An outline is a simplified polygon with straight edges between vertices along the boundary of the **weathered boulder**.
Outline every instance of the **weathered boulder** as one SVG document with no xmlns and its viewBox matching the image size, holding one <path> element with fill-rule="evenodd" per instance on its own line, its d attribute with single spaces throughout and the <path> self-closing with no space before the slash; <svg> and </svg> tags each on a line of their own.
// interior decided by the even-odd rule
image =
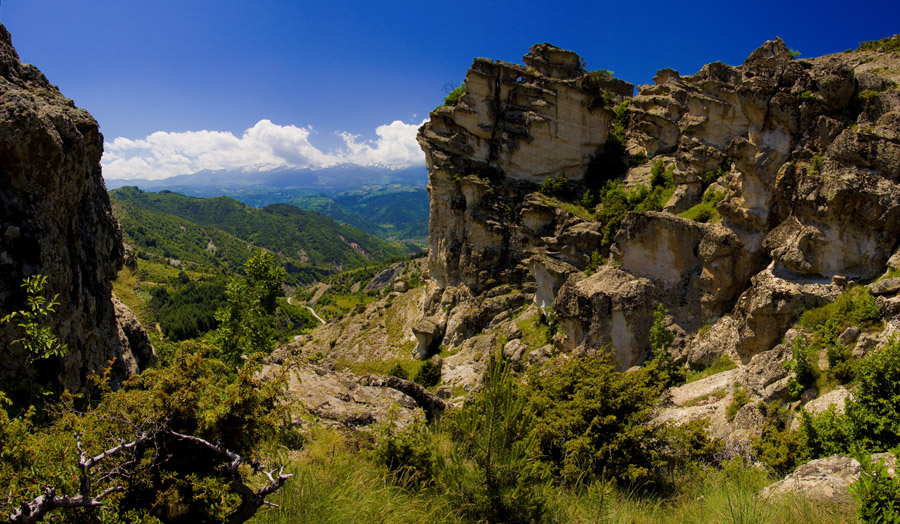
<svg viewBox="0 0 900 524">
<path fill-rule="evenodd" d="M 860 464 L 856 459 L 843 456 L 835 455 L 829 457 L 813 460 L 799 467 L 784 479 L 773 484 L 762 491 L 763 497 L 774 497 L 786 495 L 793 493 L 800 493 L 821 503 L 837 503 L 851 501 L 851 496 L 848 487 L 859 479 L 861 468 Z M 874 463 L 883 460 L 892 476 L 896 467 L 896 458 L 891 454 L 885 453 L 871 455 Z"/>
<path fill-rule="evenodd" d="M 111 282 L 123 263 L 124 250 L 118 224 L 113 216 L 101 173 L 102 138 L 95 120 L 58 91 L 36 67 L 21 63 L 5 28 L 0 27 L 0 310 L 7 313 L 27 307 L 21 285 L 25 277 L 41 273 L 48 277 L 45 293 L 59 296 L 59 305 L 49 319 L 51 329 L 69 349 L 64 357 L 47 359 L 39 363 L 39 375 L 73 391 L 85 385 L 88 375 L 112 364 L 111 381 L 114 386 L 153 358 L 137 323 L 127 319 L 120 333 L 115 313 L 131 317 L 125 305 L 113 303 Z M 12 324 L 0 325 L 0 345 L 6 353 L 0 364 L 0 381 L 31 376 L 32 368 L 26 365 L 20 346 L 10 343 L 18 337 Z"/>
</svg>

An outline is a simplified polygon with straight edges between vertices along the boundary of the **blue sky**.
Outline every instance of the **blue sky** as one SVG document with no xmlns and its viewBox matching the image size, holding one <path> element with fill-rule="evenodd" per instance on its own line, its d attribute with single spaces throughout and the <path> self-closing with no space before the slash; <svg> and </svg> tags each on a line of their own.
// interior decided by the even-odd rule
<svg viewBox="0 0 900 524">
<path fill-rule="evenodd" d="M 141 2 L 130 0 L 5 0 L 0 7 L 0 21 L 9 29 L 22 60 L 37 65 L 66 95 L 97 117 L 108 144 L 103 167 L 119 175 L 155 173 L 160 176 L 205 166 L 250 165 L 265 169 L 289 157 L 313 165 L 339 161 L 398 164 L 420 161 L 411 137 L 430 109 L 442 102 L 444 84 L 460 82 L 475 55 L 518 62 L 531 44 L 545 41 L 582 53 L 591 68 L 606 68 L 632 83 L 647 83 L 657 70 L 669 66 L 687 75 L 714 60 L 737 64 L 764 41 L 779 36 L 807 57 L 854 48 L 859 42 L 900 32 L 900 10 L 895 1 L 820 2 L 614 2 L 370 1 L 318 1 L 314 2 L 203 0 Z M 161 155 L 172 161 L 162 170 L 158 161 Z"/>
</svg>

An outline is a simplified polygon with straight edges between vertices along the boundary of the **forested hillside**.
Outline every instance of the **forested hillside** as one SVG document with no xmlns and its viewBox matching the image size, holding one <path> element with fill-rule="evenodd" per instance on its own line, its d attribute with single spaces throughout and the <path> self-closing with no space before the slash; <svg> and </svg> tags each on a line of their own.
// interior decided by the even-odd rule
<svg viewBox="0 0 900 524">
<path fill-rule="evenodd" d="M 288 284 L 310 283 L 327 274 L 400 258 L 406 251 L 400 246 L 389 244 L 353 227 L 339 224 L 318 212 L 302 210 L 288 204 L 274 204 L 258 210 L 228 197 L 204 198 L 187 197 L 170 192 L 148 193 L 133 187 L 123 187 L 110 192 L 114 212 L 121 225 L 126 243 L 133 245 L 141 258 L 165 259 L 168 263 L 185 267 L 198 266 L 238 271 L 251 255 L 254 247 L 271 251 L 288 272 Z"/>
</svg>

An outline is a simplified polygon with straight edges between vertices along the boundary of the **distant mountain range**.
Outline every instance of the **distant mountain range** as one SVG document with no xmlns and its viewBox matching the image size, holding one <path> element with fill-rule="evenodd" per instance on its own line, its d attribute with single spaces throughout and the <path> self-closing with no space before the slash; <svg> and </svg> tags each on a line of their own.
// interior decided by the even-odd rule
<svg viewBox="0 0 900 524">
<path fill-rule="evenodd" d="M 348 164 L 319 169 L 279 169 L 261 172 L 237 171 L 205 171 L 158 180 L 128 179 L 107 179 L 107 189 L 112 190 L 126 186 L 134 186 L 146 191 L 170 191 L 183 195 L 206 198 L 220 196 L 229 196 L 251 206 L 262 208 L 270 204 L 288 203 L 304 209 L 317 211 L 341 223 L 351 225 L 383 239 L 407 241 L 418 246 L 424 245 L 428 234 L 429 203 L 426 188 L 427 172 L 424 167 L 396 169 Z"/>
<path fill-rule="evenodd" d="M 184 268 L 239 270 L 255 249 L 264 248 L 274 253 L 289 274 L 288 281 L 293 285 L 313 282 L 325 275 L 345 270 L 405 258 L 407 249 L 398 244 L 391 244 L 351 226 L 339 224 L 334 220 L 315 211 L 304 210 L 288 204 L 271 204 L 259 210 L 228 197 L 200 198 L 183 196 L 172 192 L 149 193 L 133 187 L 122 187 L 109 192 L 113 211 L 121 226 L 126 242 L 135 247 L 139 257 L 163 261 L 171 265 L 173 260 Z"/>
</svg>

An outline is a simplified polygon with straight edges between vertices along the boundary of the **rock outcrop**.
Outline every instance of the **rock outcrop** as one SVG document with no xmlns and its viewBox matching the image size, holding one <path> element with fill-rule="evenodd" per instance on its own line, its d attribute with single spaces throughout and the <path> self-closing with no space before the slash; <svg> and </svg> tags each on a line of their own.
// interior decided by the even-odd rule
<svg viewBox="0 0 900 524">
<path fill-rule="evenodd" d="M 112 365 L 112 385 L 145 366 L 154 355 L 139 325 L 124 305 L 112 299 L 111 284 L 123 262 L 124 251 L 118 224 L 113 216 L 101 174 L 102 137 L 96 121 L 62 94 L 33 66 L 21 63 L 5 28 L 0 25 L 0 309 L 5 312 L 26 308 L 22 279 L 39 273 L 48 277 L 45 293 L 59 296 L 59 305 L 49 319 L 51 329 L 69 349 L 65 357 L 42 360 L 35 365 L 39 377 L 74 391 L 85 385 L 89 374 Z M 0 381 L 32 378 L 32 367 L 26 366 L 22 348 L 10 342 L 17 338 L 14 325 L 0 325 L 0 347 L 4 347 L 4 357 L 0 363 Z"/>
<path fill-rule="evenodd" d="M 675 357 L 691 365 L 706 365 L 723 353 L 752 370 L 763 361 L 779 366 L 790 353 L 775 348 L 802 311 L 831 301 L 851 282 L 882 275 L 900 243 L 900 93 L 886 66 L 872 68 L 867 63 L 886 59 L 849 53 L 798 61 L 779 38 L 752 52 L 741 66 L 712 63 L 690 77 L 665 68 L 633 98 L 628 84 L 580 69 L 578 55 L 543 44 L 533 46 L 523 66 L 477 58 L 467 76 L 465 92 L 455 107 L 439 107 L 418 134 L 429 168 L 431 219 L 429 266 L 435 287 L 421 307 L 433 325 L 443 325 L 443 343 L 456 347 L 489 324 L 491 314 L 483 308 L 492 288 L 507 285 L 528 295 L 544 311 L 555 313 L 563 332 L 554 347 L 564 351 L 612 346 L 625 369 L 641 362 L 649 350 L 649 330 L 658 303 L 669 309 L 668 328 L 676 334 Z M 618 174 L 589 171 L 610 136 L 614 117 L 611 106 L 630 98 L 623 127 L 629 159 L 658 157 L 674 163 L 674 195 L 662 211 L 626 214 L 608 252 L 603 244 L 603 226 L 535 190 L 548 177 L 566 176 L 577 199 L 587 186 L 586 172 L 604 179 Z M 711 183 L 725 195 L 716 207 L 722 222 L 707 225 L 673 215 L 698 203 Z M 774 398 L 783 393 L 782 377 L 764 377 L 753 392 Z M 632 187 L 650 182 L 649 162 L 632 167 L 623 180 Z M 609 255 L 609 262 L 589 277 L 581 274 L 595 252 Z M 872 291 L 889 296 L 896 293 L 893 281 L 874 286 Z M 891 298 L 879 298 L 880 308 L 893 312 Z M 468 324 L 459 320 L 464 314 L 479 321 Z"/>
</svg>

